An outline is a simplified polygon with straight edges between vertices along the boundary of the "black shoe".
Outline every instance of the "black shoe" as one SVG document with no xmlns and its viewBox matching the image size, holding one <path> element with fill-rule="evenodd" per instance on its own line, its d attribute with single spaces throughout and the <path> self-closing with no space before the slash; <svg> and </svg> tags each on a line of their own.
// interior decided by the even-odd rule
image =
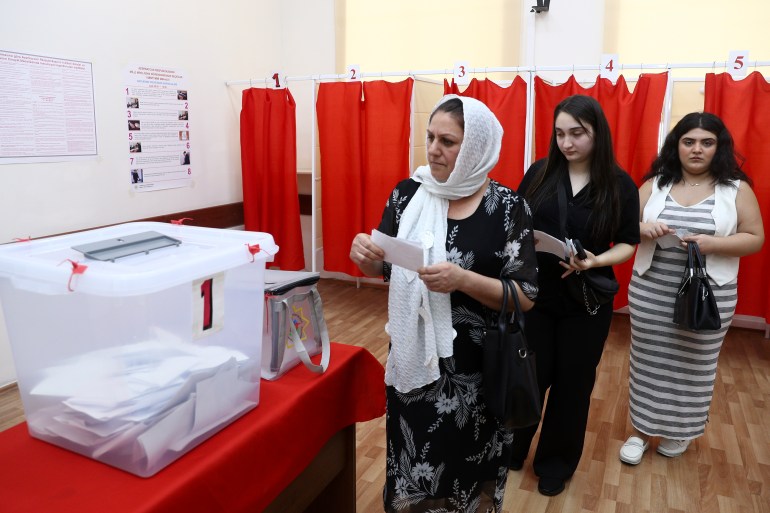
<svg viewBox="0 0 770 513">
<path fill-rule="evenodd" d="M 523 460 L 519 460 L 511 459 L 508 465 L 509 470 L 517 471 L 521 470 L 523 467 Z"/>
<path fill-rule="evenodd" d="M 555 496 L 561 493 L 565 488 L 565 482 L 562 478 L 546 477 L 541 477 L 538 484 L 538 490 L 542 495 L 549 496 Z"/>
</svg>

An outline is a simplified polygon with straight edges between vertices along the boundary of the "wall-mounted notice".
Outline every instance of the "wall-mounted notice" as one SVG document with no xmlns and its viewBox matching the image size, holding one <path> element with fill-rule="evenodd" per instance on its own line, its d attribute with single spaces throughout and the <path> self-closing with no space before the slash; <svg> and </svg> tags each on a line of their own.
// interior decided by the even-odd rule
<svg viewBox="0 0 770 513">
<path fill-rule="evenodd" d="M 128 178 L 133 190 L 140 192 L 190 186 L 192 182 L 191 147 L 188 89 L 184 73 L 172 68 L 153 66 L 130 66 L 126 71 L 126 85 L 123 91 L 125 96 L 127 131 L 126 149 L 128 156 Z"/>
<path fill-rule="evenodd" d="M 97 150 L 92 65 L 88 62 L 11 52 L 0 50 L 0 164 L 39 162 L 54 162 L 97 158 Z"/>
</svg>

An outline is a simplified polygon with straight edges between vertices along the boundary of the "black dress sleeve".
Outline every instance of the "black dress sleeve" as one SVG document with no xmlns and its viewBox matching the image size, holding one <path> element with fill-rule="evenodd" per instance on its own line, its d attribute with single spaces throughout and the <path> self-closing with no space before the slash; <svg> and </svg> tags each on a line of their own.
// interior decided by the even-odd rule
<svg viewBox="0 0 770 513">
<path fill-rule="evenodd" d="M 513 220 L 512 229 L 508 231 L 507 244 L 518 248 L 518 252 L 514 252 L 515 258 L 506 265 L 507 277 L 516 281 L 521 288 L 523 293 L 531 300 L 535 300 L 538 293 L 538 261 L 535 246 L 532 213 L 524 198 L 515 192 L 511 191 L 511 195 L 515 198 L 509 215 Z"/>
</svg>

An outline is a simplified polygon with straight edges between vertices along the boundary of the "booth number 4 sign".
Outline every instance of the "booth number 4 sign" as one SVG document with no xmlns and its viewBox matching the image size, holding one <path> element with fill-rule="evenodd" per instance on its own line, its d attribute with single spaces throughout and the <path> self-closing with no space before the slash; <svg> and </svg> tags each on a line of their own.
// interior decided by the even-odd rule
<svg viewBox="0 0 770 513">
<path fill-rule="evenodd" d="M 602 54 L 600 69 L 600 77 L 609 79 L 613 84 L 617 81 L 619 74 L 618 54 Z"/>
</svg>

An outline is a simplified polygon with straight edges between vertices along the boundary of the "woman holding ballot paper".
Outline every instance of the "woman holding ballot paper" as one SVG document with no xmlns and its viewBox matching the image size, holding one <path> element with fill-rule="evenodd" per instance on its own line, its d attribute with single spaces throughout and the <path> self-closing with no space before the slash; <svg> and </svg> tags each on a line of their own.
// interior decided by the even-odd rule
<svg viewBox="0 0 770 513">
<path fill-rule="evenodd" d="M 642 206 L 640 229 L 642 238 L 635 260 L 629 291 L 631 330 L 629 409 L 633 432 L 619 451 L 621 461 L 633 465 L 640 463 L 654 436 L 659 439 L 656 451 L 669 458 L 684 454 L 692 441 L 704 433 L 709 413 L 721 345 L 732 320 L 737 301 L 737 279 L 740 257 L 759 251 L 764 241 L 763 223 L 757 199 L 751 188 L 748 176 L 740 169 L 731 135 L 722 120 L 713 114 L 696 112 L 685 115 L 669 133 L 640 190 Z M 688 256 L 687 242 L 695 242 L 705 259 L 706 272 L 719 313 L 719 328 L 714 330 L 690 331 L 673 322 L 674 305 Z"/>
<path fill-rule="evenodd" d="M 610 284 L 614 279 L 612 266 L 630 259 L 639 240 L 639 197 L 634 181 L 617 165 L 614 157 L 609 126 L 599 103 L 589 96 L 576 95 L 565 99 L 555 108 L 552 134 L 548 156 L 532 165 L 522 181 L 519 190 L 532 208 L 534 228 L 564 244 L 564 254 L 541 251 L 538 244 L 539 290 L 536 306 L 525 315 L 527 340 L 536 353 L 538 383 L 542 397 L 551 388 L 543 412 L 541 432 L 533 462 L 534 473 L 540 477 L 538 489 L 543 495 L 557 495 L 564 490 L 566 481 L 573 475 L 581 458 L 596 368 L 599 363 L 612 318 L 612 294 L 601 304 L 594 306 L 584 299 L 583 278 L 581 274 L 589 271 Z M 537 426 L 515 430 L 510 469 L 519 471 L 527 457 Z"/>
<path fill-rule="evenodd" d="M 385 511 L 419 512 L 438 511 L 501 512 L 512 436 L 488 410 L 483 398 L 481 341 L 488 316 L 500 308 L 504 291 L 500 276 L 512 279 L 523 309 L 530 309 L 537 294 L 537 268 L 530 212 L 525 202 L 513 191 L 486 177 L 498 160 L 503 132 L 498 120 L 484 104 L 472 98 L 449 95 L 441 99 L 429 118 L 426 143 L 428 165 L 417 168 L 412 177 L 397 184 L 386 204 L 378 232 L 422 245 L 424 261 L 414 270 L 389 263 L 388 254 L 365 233 L 355 236 L 349 255 L 366 276 L 382 276 L 390 281 L 388 330 L 391 340 L 385 376 L 387 396 L 386 432 L 387 442 L 387 469 L 384 496 Z"/>
</svg>

